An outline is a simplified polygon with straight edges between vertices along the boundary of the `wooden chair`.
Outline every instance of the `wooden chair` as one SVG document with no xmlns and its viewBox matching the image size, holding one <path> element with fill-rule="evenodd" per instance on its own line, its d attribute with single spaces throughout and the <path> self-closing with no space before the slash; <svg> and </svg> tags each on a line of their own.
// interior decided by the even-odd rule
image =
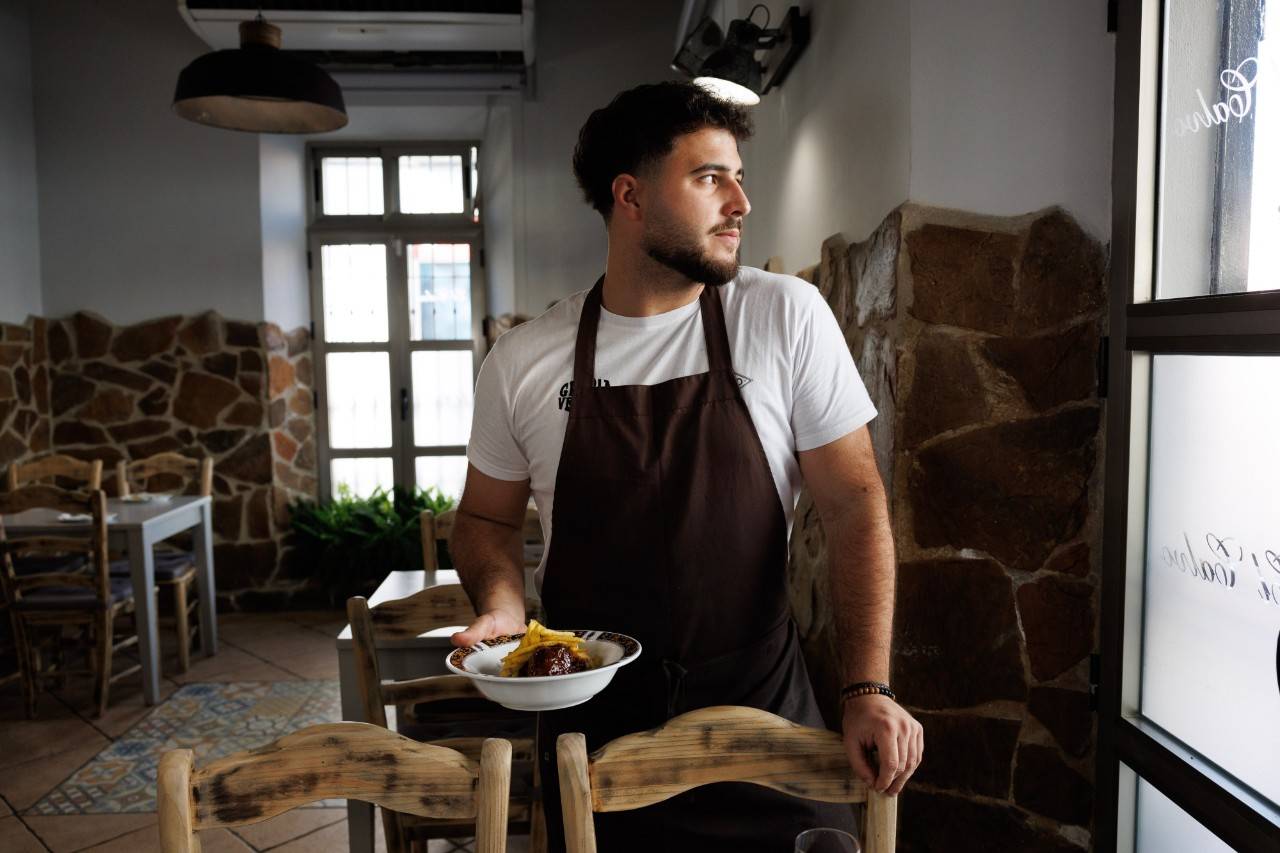
<svg viewBox="0 0 1280 853">
<path fill-rule="evenodd" d="M 184 493 L 194 488 L 195 493 L 204 497 L 212 494 L 213 467 L 211 458 L 190 458 L 171 451 L 126 463 L 122 460 L 116 464 L 115 481 L 118 497 L 125 498 L 134 492 L 134 486 L 139 491 Z M 179 672 L 186 673 L 190 666 L 190 651 L 199 621 L 192 618 L 199 602 L 190 594 L 197 572 L 194 552 L 185 549 L 157 548 L 154 557 L 154 571 L 157 588 L 172 588 L 174 598 L 175 630 L 177 639 Z M 118 560 L 111 563 L 111 573 L 115 576 L 129 576 L 131 571 L 127 560 Z"/>
<path fill-rule="evenodd" d="M 133 634 L 117 641 L 115 625 L 117 617 L 133 613 L 135 604 L 130 580 L 109 577 L 107 568 L 106 501 L 103 491 L 71 492 L 47 485 L 30 485 L 0 494 L 0 516 L 40 508 L 70 513 L 88 513 L 92 518 L 88 535 L 8 537 L 0 517 L 0 553 L 4 598 L 9 610 L 23 684 L 28 717 L 34 717 L 39 683 L 49 675 L 41 671 L 33 635 L 43 627 L 55 628 L 59 639 L 64 626 L 81 627 L 93 640 L 91 672 L 96 675 L 95 694 L 98 716 L 106 710 L 111 683 L 141 670 L 138 664 L 113 674 L 114 653 L 138 642 L 136 620 Z M 92 570 L 51 571 L 20 575 L 14 570 L 15 557 L 80 554 Z M 51 674 L 60 678 L 69 671 L 63 670 Z"/>
<path fill-rule="evenodd" d="M 13 491 L 25 484 L 44 481 L 74 488 L 95 489 L 101 488 L 102 460 L 86 461 L 64 455 L 52 454 L 24 463 L 12 463 L 7 470 L 5 482 L 7 491 Z M 31 555 L 14 558 L 14 570 L 19 575 L 52 572 L 73 572 L 86 566 L 85 558 L 80 554 L 60 555 Z M 16 637 L 6 636 L 0 639 L 0 657 L 17 656 Z M 21 679 L 23 670 L 20 666 L 15 671 L 0 678 L 0 685 Z M 7 604 L 0 604 L 0 618 L 8 610 Z"/>
<path fill-rule="evenodd" d="M 25 484 L 47 482 L 56 485 L 57 478 L 74 482 L 76 487 L 93 491 L 101 488 L 103 465 L 102 459 L 87 461 L 60 454 L 50 454 L 25 463 L 14 463 L 10 465 L 7 474 L 7 489 L 12 492 Z"/>
<path fill-rule="evenodd" d="M 588 756 L 582 733 L 562 734 L 557 741 L 557 756 L 568 853 L 595 853 L 594 813 L 630 810 L 658 803 L 692 788 L 717 782 L 750 782 L 796 796 L 832 803 L 865 803 L 863 853 L 893 853 L 896 842 L 896 799 L 867 788 L 853 772 L 839 734 L 801 726 L 760 710 L 734 706 L 721 706 L 696 710 L 674 718 L 656 730 L 619 737 Z"/>
<path fill-rule="evenodd" d="M 74 489 L 96 490 L 101 488 L 103 465 L 102 459 L 88 461 L 61 454 L 50 454 L 28 462 L 11 464 L 7 472 L 6 486 L 8 491 L 13 491 L 24 485 L 42 483 Z M 15 559 L 15 571 L 20 575 L 54 571 L 73 571 L 86 565 L 85 559 L 80 555 L 31 556 Z"/>
<path fill-rule="evenodd" d="M 370 608 L 364 597 L 352 597 L 347 602 L 358 687 L 366 721 L 387 728 L 386 705 L 396 707 L 397 731 L 416 740 L 451 747 L 473 757 L 485 737 L 500 736 L 510 741 L 516 761 L 516 783 L 509 817 L 511 834 L 531 834 L 530 849 L 536 853 L 545 850 L 545 833 L 541 809 L 536 806 L 535 784 L 534 715 L 508 711 L 484 698 L 469 680 L 459 675 L 436 675 L 400 681 L 383 681 L 377 656 L 377 644 L 410 639 L 433 629 L 469 624 L 475 614 L 466 593 L 460 585 L 441 585 Z M 474 834 L 470 821 L 426 820 L 385 807 L 381 811 L 388 852 L 399 853 L 427 838 L 457 838 Z"/>
<path fill-rule="evenodd" d="M 434 571 L 439 569 L 438 548 L 437 543 L 447 543 L 451 540 L 456 510 L 447 510 L 437 516 L 432 510 L 423 510 L 420 516 L 422 549 L 425 569 Z M 542 542 L 542 531 L 537 510 L 531 505 L 526 511 L 522 536 L 525 547 L 525 568 L 536 568 L 538 562 L 535 555 Z"/>
<path fill-rule="evenodd" d="M 170 750 L 160 758 L 157 785 L 160 842 L 162 853 L 200 853 L 196 830 L 253 824 L 322 799 L 340 798 L 360 800 L 403 813 L 439 819 L 466 821 L 475 825 L 476 853 L 505 852 L 511 753 L 511 744 L 498 738 L 484 741 L 477 761 L 446 747 L 419 743 L 368 723 L 348 722 L 309 726 L 263 747 L 216 760 L 196 770 L 191 749 Z"/>
</svg>

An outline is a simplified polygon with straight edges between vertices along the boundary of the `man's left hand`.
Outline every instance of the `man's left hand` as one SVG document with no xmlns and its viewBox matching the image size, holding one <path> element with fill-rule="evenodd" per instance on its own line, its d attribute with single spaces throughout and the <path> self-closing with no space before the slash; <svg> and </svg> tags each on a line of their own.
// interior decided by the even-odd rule
<svg viewBox="0 0 1280 853">
<path fill-rule="evenodd" d="M 896 796 L 920 764 L 924 747 L 923 726 L 887 695 L 871 694 L 851 697 L 844 701 L 843 718 L 843 739 L 852 766 L 858 776 L 870 787 L 881 793 Z"/>
</svg>

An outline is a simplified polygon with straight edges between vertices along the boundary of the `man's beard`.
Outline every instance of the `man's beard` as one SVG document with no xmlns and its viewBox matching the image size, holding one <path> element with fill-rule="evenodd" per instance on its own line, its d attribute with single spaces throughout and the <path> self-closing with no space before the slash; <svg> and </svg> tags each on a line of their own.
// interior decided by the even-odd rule
<svg viewBox="0 0 1280 853">
<path fill-rule="evenodd" d="M 644 235 L 643 247 L 650 258 L 693 281 L 716 287 L 724 286 L 737 275 L 739 267 L 737 252 L 731 261 L 717 261 L 710 257 L 697 242 L 686 233 L 667 223 L 657 224 Z M 738 224 L 725 224 L 720 230 L 742 227 Z"/>
</svg>

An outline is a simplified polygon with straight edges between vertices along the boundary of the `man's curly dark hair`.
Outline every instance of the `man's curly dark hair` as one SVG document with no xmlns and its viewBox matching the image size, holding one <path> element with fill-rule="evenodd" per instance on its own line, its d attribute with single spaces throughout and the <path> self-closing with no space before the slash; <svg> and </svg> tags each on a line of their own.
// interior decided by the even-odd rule
<svg viewBox="0 0 1280 853">
<path fill-rule="evenodd" d="M 739 143 L 749 139 L 754 130 L 746 109 L 716 97 L 692 82 L 672 81 L 638 86 L 620 93 L 605 107 L 593 112 L 581 129 L 573 157 L 574 174 L 587 202 L 608 221 L 613 209 L 612 183 L 619 174 L 637 174 L 659 161 L 673 150 L 677 137 L 706 128 L 717 128 L 729 131 Z"/>
</svg>

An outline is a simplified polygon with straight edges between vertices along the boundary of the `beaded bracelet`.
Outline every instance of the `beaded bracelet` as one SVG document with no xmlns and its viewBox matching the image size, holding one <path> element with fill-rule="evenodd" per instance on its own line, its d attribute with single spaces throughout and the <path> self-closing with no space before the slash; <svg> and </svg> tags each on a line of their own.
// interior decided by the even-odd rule
<svg viewBox="0 0 1280 853">
<path fill-rule="evenodd" d="M 896 701 L 896 695 L 890 688 L 888 684 L 871 681 L 864 681 L 845 686 L 841 691 L 841 701 L 858 696 L 877 694 L 886 696 L 891 699 Z"/>
</svg>

